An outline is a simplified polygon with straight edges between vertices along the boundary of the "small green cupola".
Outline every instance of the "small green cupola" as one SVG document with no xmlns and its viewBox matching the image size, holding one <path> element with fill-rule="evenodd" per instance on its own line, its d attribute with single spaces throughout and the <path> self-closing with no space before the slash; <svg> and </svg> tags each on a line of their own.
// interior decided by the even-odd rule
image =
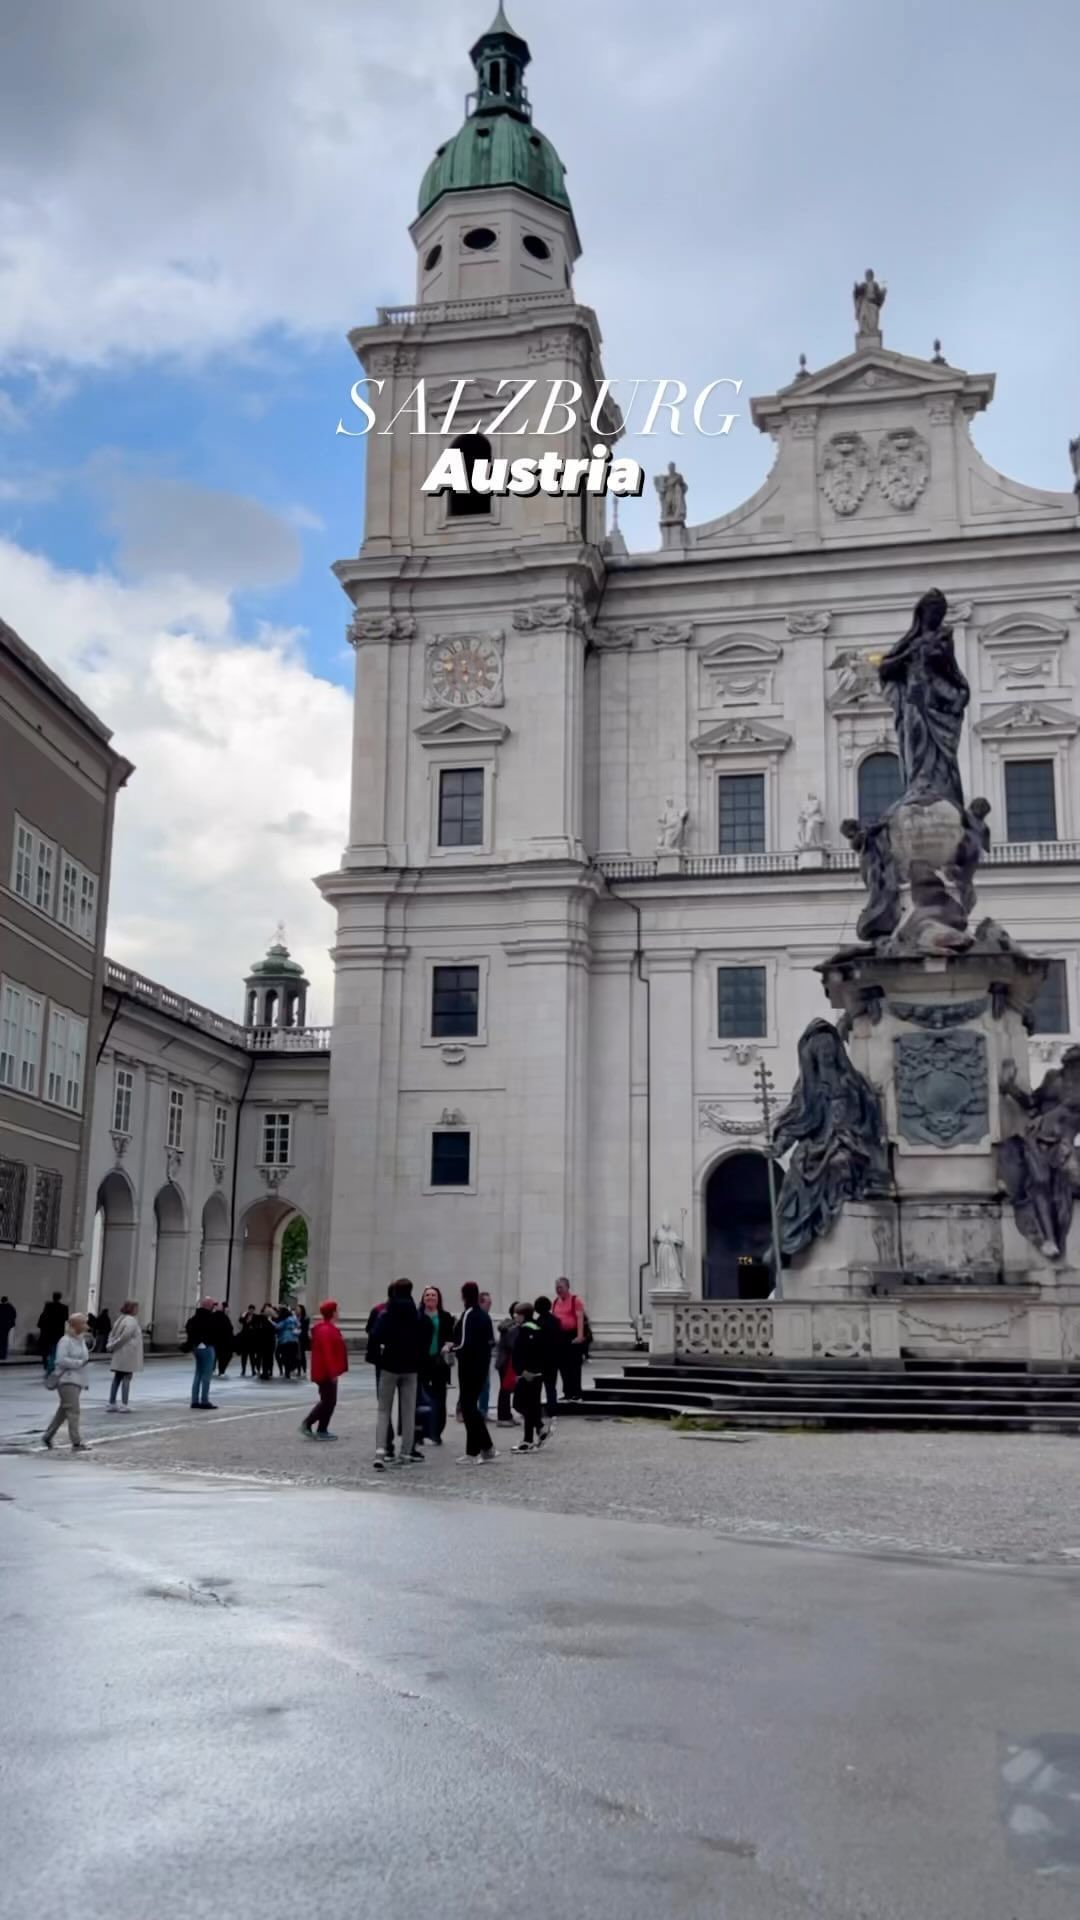
<svg viewBox="0 0 1080 1920">
<path fill-rule="evenodd" d="M 419 213 L 422 217 L 443 194 L 502 187 L 517 187 L 560 209 L 571 212 L 562 162 L 550 141 L 535 129 L 523 75 L 532 58 L 528 44 L 511 26 L 500 2 L 494 22 L 477 40 L 469 53 L 476 73 L 476 89 L 466 97 L 466 122 L 455 136 L 439 148 L 424 176 L 419 195 Z"/>
</svg>

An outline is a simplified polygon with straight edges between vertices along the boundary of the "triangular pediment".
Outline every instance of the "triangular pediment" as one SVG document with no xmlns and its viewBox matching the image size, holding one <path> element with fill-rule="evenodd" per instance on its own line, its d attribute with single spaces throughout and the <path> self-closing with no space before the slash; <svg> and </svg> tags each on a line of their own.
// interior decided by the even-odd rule
<svg viewBox="0 0 1080 1920">
<path fill-rule="evenodd" d="M 872 347 L 850 354 L 818 370 L 802 372 L 776 394 L 751 400 L 751 418 L 765 432 L 781 418 L 800 414 L 804 409 L 816 415 L 822 406 L 836 401 L 845 408 L 864 402 L 928 400 L 951 394 L 966 414 L 972 414 L 987 406 L 994 395 L 994 375 L 972 375 L 948 365 L 888 351 L 883 347 Z"/>
<path fill-rule="evenodd" d="M 1070 738 L 1080 732 L 1080 720 L 1070 712 L 1041 702 L 1019 702 L 995 714 L 989 715 L 978 723 L 975 730 L 982 739 L 1027 737 L 1033 739 Z"/>
<path fill-rule="evenodd" d="M 691 743 L 694 751 L 703 756 L 750 752 L 756 751 L 776 755 L 783 753 L 791 743 L 791 736 L 756 719 L 734 718 L 722 721 L 708 728 Z"/>
<path fill-rule="evenodd" d="M 508 735 L 509 729 L 504 723 L 492 719 L 488 713 L 472 708 L 448 709 L 437 714 L 414 729 L 415 737 L 425 746 L 452 744 L 456 742 L 472 744 L 482 742 L 500 744 Z"/>
</svg>

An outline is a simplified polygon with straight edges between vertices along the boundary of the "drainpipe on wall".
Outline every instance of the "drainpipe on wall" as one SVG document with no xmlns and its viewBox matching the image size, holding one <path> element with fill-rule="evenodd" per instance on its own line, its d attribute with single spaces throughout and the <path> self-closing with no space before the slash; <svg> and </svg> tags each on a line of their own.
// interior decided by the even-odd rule
<svg viewBox="0 0 1080 1920">
<path fill-rule="evenodd" d="M 234 1161 L 232 1173 L 229 1220 L 229 1235 L 227 1257 L 225 1301 L 226 1308 L 230 1302 L 238 1173 L 241 1117 L 257 1062 L 254 1054 L 250 1061 L 247 1076 L 237 1108 L 234 1143 Z"/>
</svg>

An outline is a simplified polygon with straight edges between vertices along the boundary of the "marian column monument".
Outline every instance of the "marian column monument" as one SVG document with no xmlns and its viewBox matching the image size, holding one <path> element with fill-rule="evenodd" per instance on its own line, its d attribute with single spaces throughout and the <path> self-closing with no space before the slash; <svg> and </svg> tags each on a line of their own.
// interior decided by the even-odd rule
<svg viewBox="0 0 1080 1920">
<path fill-rule="evenodd" d="M 787 1162 L 779 1209 L 785 1300 L 902 1299 L 905 1350 L 977 1357 L 995 1316 L 1015 1316 L 1017 1353 L 1030 1336 L 1043 1359 L 1063 1355 L 1059 1315 L 1080 1297 L 1080 1233 L 1072 1227 L 1080 1129 L 1080 1048 L 1071 1048 L 1038 1089 L 1031 1089 L 1028 1053 L 1029 1011 L 1046 974 L 1046 962 L 1024 954 L 1000 925 L 977 914 L 977 870 L 990 845 L 987 801 L 964 796 L 957 756 L 970 689 L 956 659 L 945 597 L 932 590 L 919 599 L 908 631 L 879 661 L 880 684 L 893 712 L 904 789 L 895 803 L 869 827 L 846 821 L 841 830 L 858 851 L 867 899 L 857 925 L 858 944 L 837 952 L 818 969 L 839 1020 L 811 1022 L 799 1045 L 799 1082 L 775 1129 L 774 1151 Z M 1030 1335 L 1031 1308 L 1046 1309 L 1039 1336 Z"/>
</svg>

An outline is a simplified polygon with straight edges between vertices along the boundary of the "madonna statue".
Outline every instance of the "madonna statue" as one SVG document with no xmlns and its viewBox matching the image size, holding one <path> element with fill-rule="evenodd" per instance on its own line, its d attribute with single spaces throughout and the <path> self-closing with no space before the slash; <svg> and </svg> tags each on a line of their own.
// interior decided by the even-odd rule
<svg viewBox="0 0 1080 1920">
<path fill-rule="evenodd" d="M 807 1026 L 798 1045 L 799 1077 L 790 1102 L 775 1124 L 772 1146 L 777 1157 L 794 1148 L 790 1165 L 785 1174 L 779 1204 L 780 1243 L 783 1253 L 794 1254 L 827 1231 L 846 1201 L 889 1192 L 890 1182 L 887 1145 L 879 1099 L 873 1087 L 851 1063 L 837 1028 L 827 1020 L 817 1018 Z"/>
<path fill-rule="evenodd" d="M 946 625 L 947 601 L 940 591 L 932 588 L 916 604 L 911 628 L 880 660 L 879 676 L 893 713 L 904 785 L 903 802 L 945 798 L 963 812 L 964 802 L 957 756 L 964 716 L 971 690 L 956 661 L 951 628 Z"/>
</svg>

